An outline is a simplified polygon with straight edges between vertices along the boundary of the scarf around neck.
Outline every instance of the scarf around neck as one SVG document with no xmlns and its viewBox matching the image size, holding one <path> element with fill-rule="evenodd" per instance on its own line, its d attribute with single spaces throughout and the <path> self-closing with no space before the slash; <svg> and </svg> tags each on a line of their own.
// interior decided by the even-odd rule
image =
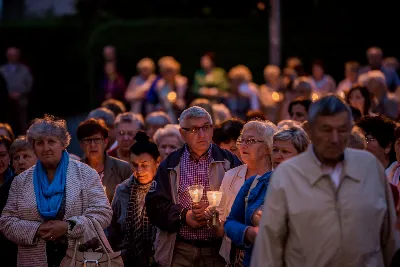
<svg viewBox="0 0 400 267">
<path fill-rule="evenodd" d="M 130 252 L 134 258 L 141 257 L 146 250 L 146 241 L 151 242 L 153 235 L 153 228 L 150 223 L 144 205 L 145 197 L 149 190 L 153 182 L 146 184 L 140 184 L 133 176 L 132 178 L 131 189 L 130 193 L 127 216 L 126 219 L 126 226 L 124 240 L 124 245 Z"/>
<path fill-rule="evenodd" d="M 64 197 L 65 193 L 65 186 L 66 182 L 67 170 L 69 162 L 69 153 L 63 150 L 61 159 L 57 167 L 53 180 L 50 184 L 44 167 L 40 160 L 37 161 L 33 176 L 34 189 L 36 197 L 38 211 L 45 221 L 55 219 L 60 209 L 62 201 Z"/>
</svg>

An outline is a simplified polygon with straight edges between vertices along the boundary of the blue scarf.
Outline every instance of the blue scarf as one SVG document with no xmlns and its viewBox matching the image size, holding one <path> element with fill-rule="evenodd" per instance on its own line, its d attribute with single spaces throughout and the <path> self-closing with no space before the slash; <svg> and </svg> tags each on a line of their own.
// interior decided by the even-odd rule
<svg viewBox="0 0 400 267">
<path fill-rule="evenodd" d="M 48 178 L 46 172 L 42 163 L 38 160 L 34 171 L 33 178 L 34 187 L 36 198 L 38 210 L 40 214 L 44 220 L 51 220 L 55 219 L 60 209 L 62 201 L 64 197 L 65 193 L 65 187 L 66 181 L 67 169 L 69 162 L 69 153 L 63 150 L 61 160 L 56 170 L 53 181 L 49 184 Z"/>
</svg>

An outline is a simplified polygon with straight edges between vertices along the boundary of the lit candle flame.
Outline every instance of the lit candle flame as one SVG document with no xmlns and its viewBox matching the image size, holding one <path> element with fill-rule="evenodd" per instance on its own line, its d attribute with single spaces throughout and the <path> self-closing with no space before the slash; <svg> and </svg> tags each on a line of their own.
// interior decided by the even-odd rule
<svg viewBox="0 0 400 267">
<path fill-rule="evenodd" d="M 277 92 L 273 92 L 272 95 L 272 100 L 276 102 L 278 102 L 280 99 L 280 94 Z"/>
<path fill-rule="evenodd" d="M 169 92 L 167 95 L 167 97 L 168 101 L 172 103 L 176 101 L 177 96 L 176 92 Z"/>
<path fill-rule="evenodd" d="M 319 99 L 319 98 L 318 94 L 314 93 L 312 95 L 312 100 L 315 101 Z"/>
</svg>

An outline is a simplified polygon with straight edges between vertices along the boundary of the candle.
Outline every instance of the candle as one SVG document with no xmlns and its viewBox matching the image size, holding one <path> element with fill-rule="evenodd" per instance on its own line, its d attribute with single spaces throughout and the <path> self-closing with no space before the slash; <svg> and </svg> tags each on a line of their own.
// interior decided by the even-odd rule
<svg viewBox="0 0 400 267">
<path fill-rule="evenodd" d="M 197 202 L 196 203 L 200 201 L 199 198 L 199 193 L 197 188 L 193 193 L 194 195 L 193 202 Z"/>
<path fill-rule="evenodd" d="M 217 205 L 216 193 L 214 192 L 213 191 L 212 200 L 212 205 L 215 206 Z"/>
</svg>

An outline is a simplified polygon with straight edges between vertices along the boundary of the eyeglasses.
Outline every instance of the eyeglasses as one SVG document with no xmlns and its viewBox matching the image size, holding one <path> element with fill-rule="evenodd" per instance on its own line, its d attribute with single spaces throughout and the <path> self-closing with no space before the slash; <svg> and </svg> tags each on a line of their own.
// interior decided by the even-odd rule
<svg viewBox="0 0 400 267">
<path fill-rule="evenodd" d="M 253 139 L 254 138 L 248 139 L 238 138 L 236 144 L 237 142 L 237 146 L 239 146 L 244 143 L 244 144 L 248 145 L 252 145 L 258 143 L 264 143 L 264 141 Z"/>
<path fill-rule="evenodd" d="M 105 140 L 102 138 L 86 138 L 88 139 L 83 139 L 82 142 L 83 144 L 88 145 L 92 144 L 93 141 L 96 144 L 100 144 Z"/>
<path fill-rule="evenodd" d="M 375 139 L 377 138 L 367 136 L 365 139 L 367 143 L 369 143 L 377 140 Z"/>
<path fill-rule="evenodd" d="M 185 128 L 181 127 L 181 129 L 182 129 L 189 132 L 189 133 L 193 134 L 197 134 L 200 130 L 200 129 L 204 131 L 203 132 L 207 131 L 211 129 L 212 129 L 213 126 L 209 124 L 207 124 L 201 127 L 197 127 Z"/>
<path fill-rule="evenodd" d="M 134 137 L 135 136 L 137 132 L 133 131 L 125 131 L 127 132 L 123 131 L 119 131 L 118 134 L 121 136 L 127 135 L 131 137 Z"/>
</svg>

